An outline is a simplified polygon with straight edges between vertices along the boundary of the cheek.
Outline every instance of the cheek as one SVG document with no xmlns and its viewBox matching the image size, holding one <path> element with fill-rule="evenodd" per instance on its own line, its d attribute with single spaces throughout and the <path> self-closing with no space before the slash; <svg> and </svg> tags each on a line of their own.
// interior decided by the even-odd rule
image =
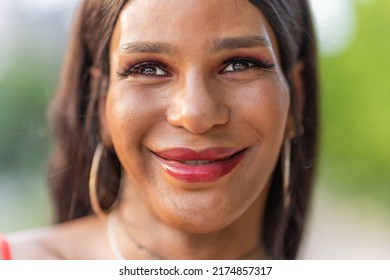
<svg viewBox="0 0 390 280">
<path fill-rule="evenodd" d="M 107 99 L 106 110 L 106 116 L 107 122 L 113 141 L 115 147 L 120 149 L 127 145 L 130 141 L 133 145 L 136 144 L 137 134 L 142 133 L 141 127 L 139 124 L 141 121 L 142 107 L 137 107 L 137 100 L 133 99 L 130 95 L 127 98 L 121 89 L 114 88 L 109 91 Z M 120 152 L 117 154 L 121 154 Z"/>
<path fill-rule="evenodd" d="M 290 101 L 289 89 L 283 79 L 277 77 L 273 77 L 256 84 L 251 85 L 244 90 L 241 95 L 246 97 L 236 101 L 237 111 L 236 119 L 240 126 L 236 126 L 241 130 L 237 132 L 241 135 L 245 135 L 253 143 L 254 151 L 251 155 L 250 162 L 247 172 L 253 175 L 248 178 L 247 185 L 265 186 L 266 182 L 272 175 L 274 169 L 279 158 L 281 148 L 285 133 Z"/>
<path fill-rule="evenodd" d="M 153 124 L 157 122 L 163 108 L 161 100 L 156 98 L 154 93 L 150 92 L 137 90 L 137 87 L 131 87 L 124 85 L 117 85 L 109 89 L 106 107 L 106 117 L 110 131 L 114 139 L 121 139 L 126 138 L 125 140 L 133 144 L 142 141 L 142 137 L 150 128 Z"/>
<path fill-rule="evenodd" d="M 249 131 L 253 131 L 256 135 L 259 141 L 272 144 L 275 140 L 279 139 L 283 136 L 287 119 L 290 103 L 289 90 L 282 77 L 277 76 L 265 80 L 260 83 L 254 83 L 240 90 L 241 92 L 237 95 L 241 97 L 234 101 L 238 113 L 237 115 L 238 121 L 245 124 L 250 127 Z"/>
<path fill-rule="evenodd" d="M 160 101 L 153 97 L 153 93 L 145 92 L 140 92 L 133 88 L 125 85 L 117 85 L 110 87 L 107 98 L 106 107 L 106 117 L 107 123 L 111 136 L 113 144 L 119 159 L 127 171 L 133 172 L 141 168 L 135 168 L 135 164 L 139 167 L 144 167 L 144 163 L 141 159 L 144 147 L 143 142 L 146 136 L 154 126 L 160 119 L 163 106 Z"/>
</svg>

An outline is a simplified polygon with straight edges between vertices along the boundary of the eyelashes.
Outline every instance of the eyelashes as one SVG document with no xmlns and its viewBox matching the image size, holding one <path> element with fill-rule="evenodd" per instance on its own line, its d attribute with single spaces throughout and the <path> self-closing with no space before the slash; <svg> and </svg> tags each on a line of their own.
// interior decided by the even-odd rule
<svg viewBox="0 0 390 280">
<path fill-rule="evenodd" d="M 251 58 L 235 58 L 230 60 L 224 61 L 225 66 L 220 72 L 220 73 L 239 72 L 245 71 L 249 69 L 255 68 L 260 69 L 270 69 L 275 66 L 273 65 L 275 64 L 267 63 L 263 62 L 257 59 Z"/>
<path fill-rule="evenodd" d="M 153 61 L 149 62 L 146 62 L 138 63 L 134 65 L 127 66 L 123 69 L 119 70 L 117 73 L 118 77 L 125 78 L 129 76 L 137 76 L 139 75 L 147 77 L 168 77 L 172 75 L 166 70 L 166 66 L 163 64 L 156 62 L 151 62 Z"/>
<path fill-rule="evenodd" d="M 153 61 L 147 61 L 145 62 L 137 63 L 133 65 L 128 65 L 118 71 L 117 72 L 117 76 L 121 78 L 125 78 L 131 76 L 136 77 L 138 76 L 146 78 L 159 78 L 170 77 L 173 75 L 167 70 L 167 66 L 165 64 Z M 241 72 L 248 71 L 253 69 L 264 70 L 272 69 L 275 65 L 271 63 L 267 63 L 257 59 L 245 57 L 241 57 L 225 60 L 223 63 L 223 68 L 217 73 L 222 74 L 232 74 L 237 72 Z"/>
</svg>

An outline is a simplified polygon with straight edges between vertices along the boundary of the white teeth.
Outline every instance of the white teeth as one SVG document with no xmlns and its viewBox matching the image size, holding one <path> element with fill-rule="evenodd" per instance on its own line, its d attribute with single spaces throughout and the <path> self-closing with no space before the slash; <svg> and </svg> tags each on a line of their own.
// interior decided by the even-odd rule
<svg viewBox="0 0 390 280">
<path fill-rule="evenodd" d="M 182 163 L 189 165 L 194 166 L 207 164 L 212 162 L 213 161 L 203 160 L 194 160 L 192 161 L 185 161 Z"/>
</svg>

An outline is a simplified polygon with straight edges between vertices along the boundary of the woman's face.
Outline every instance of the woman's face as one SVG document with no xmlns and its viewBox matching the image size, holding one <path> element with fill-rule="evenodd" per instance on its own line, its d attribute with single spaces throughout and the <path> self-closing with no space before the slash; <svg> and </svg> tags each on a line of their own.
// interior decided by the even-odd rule
<svg viewBox="0 0 390 280">
<path fill-rule="evenodd" d="M 243 215 L 260 196 L 265 194 L 278 158 L 282 141 L 290 128 L 286 125 L 289 117 L 289 89 L 281 69 L 276 41 L 273 33 L 261 12 L 248 1 L 226 0 L 151 0 L 145 1 L 133 0 L 128 3 L 121 13 L 113 34 L 110 47 L 110 85 L 105 102 L 104 127 L 112 142 L 122 165 L 126 179 L 125 192 L 130 190 L 160 218 L 167 224 L 186 231 L 197 233 L 213 232 L 227 226 Z"/>
</svg>

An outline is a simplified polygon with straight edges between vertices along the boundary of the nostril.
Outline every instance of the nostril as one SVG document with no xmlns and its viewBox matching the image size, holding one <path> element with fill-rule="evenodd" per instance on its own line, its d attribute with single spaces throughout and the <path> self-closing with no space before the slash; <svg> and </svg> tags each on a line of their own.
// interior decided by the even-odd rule
<svg viewBox="0 0 390 280">
<path fill-rule="evenodd" d="M 193 78 L 195 79 L 187 80 L 172 98 L 172 102 L 170 103 L 170 107 L 167 112 L 167 120 L 171 125 L 183 127 L 192 133 L 200 134 L 206 132 L 214 127 L 226 124 L 229 120 L 229 110 L 224 99 L 225 94 L 220 94 L 213 84 L 211 85 L 203 80 Z"/>
<path fill-rule="evenodd" d="M 228 111 L 222 112 L 218 110 L 213 111 L 209 113 L 193 111 L 188 111 L 182 110 L 178 112 L 173 112 L 169 114 L 168 121 L 171 125 L 183 127 L 184 128 L 192 133 L 199 134 L 205 133 L 213 128 L 218 126 L 225 125 L 229 120 L 229 115 Z"/>
</svg>

